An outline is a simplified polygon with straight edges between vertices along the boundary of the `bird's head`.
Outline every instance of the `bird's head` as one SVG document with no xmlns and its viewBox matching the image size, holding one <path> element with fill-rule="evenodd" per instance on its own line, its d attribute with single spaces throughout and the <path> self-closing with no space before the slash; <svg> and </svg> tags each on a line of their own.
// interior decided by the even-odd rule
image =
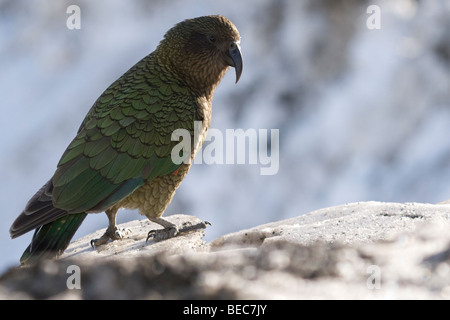
<svg viewBox="0 0 450 320">
<path fill-rule="evenodd" d="M 243 67 L 243 62 L 240 47 L 240 36 L 238 30 L 231 21 L 220 15 L 214 16 L 205 16 L 186 20 L 177 24 L 166 33 L 157 50 L 164 61 L 164 63 L 170 70 L 175 72 L 185 81 L 191 85 L 198 88 L 205 88 L 210 87 L 214 90 L 230 66 L 235 68 L 236 74 L 236 83 L 239 81 Z"/>
</svg>

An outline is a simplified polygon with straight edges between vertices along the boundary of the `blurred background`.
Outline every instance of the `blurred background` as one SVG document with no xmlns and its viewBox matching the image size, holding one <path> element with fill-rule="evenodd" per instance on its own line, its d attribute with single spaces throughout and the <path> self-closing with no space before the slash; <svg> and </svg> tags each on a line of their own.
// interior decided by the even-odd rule
<svg viewBox="0 0 450 320">
<path fill-rule="evenodd" d="M 60 157 L 95 100 L 109 85 L 139 60 L 154 50 L 166 31 L 179 21 L 197 16 L 220 13 L 232 20 L 241 32 L 244 70 L 240 83 L 234 85 L 234 70 L 230 70 L 215 94 L 212 127 L 219 129 L 280 129 L 280 168 L 275 176 L 260 176 L 260 165 L 194 165 L 165 214 L 190 214 L 211 222 L 205 240 L 209 241 L 223 234 L 273 221 L 301 215 L 317 209 L 356 201 L 439 202 L 450 198 L 450 1 L 391 0 L 387 1 L 311 0 L 182 1 L 114 0 L 79 1 L 23 0 L 0 0 L 0 199 L 1 207 L 0 236 L 0 271 L 15 265 L 32 237 L 32 232 L 12 241 L 9 236 L 9 227 L 29 199 L 53 174 Z M 89 215 L 75 236 L 80 237 L 107 225 L 106 215 Z M 81 30 L 68 30 L 66 8 L 74 4 L 81 8 Z M 370 30 L 367 26 L 369 5 L 378 5 L 381 11 L 381 29 Z M 142 218 L 136 211 L 119 212 L 118 222 Z"/>
</svg>

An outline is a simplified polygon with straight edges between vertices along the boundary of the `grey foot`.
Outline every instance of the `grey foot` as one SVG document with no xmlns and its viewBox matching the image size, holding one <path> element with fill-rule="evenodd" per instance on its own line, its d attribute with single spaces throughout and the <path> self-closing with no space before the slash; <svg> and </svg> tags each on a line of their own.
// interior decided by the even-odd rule
<svg viewBox="0 0 450 320">
<path fill-rule="evenodd" d="M 171 225 L 162 229 L 150 230 L 147 237 L 146 242 L 150 239 L 157 241 L 165 240 L 187 232 L 193 231 L 201 229 L 205 229 L 208 225 L 212 225 L 206 221 L 201 222 L 193 225 L 187 222 L 183 224 L 181 228 L 179 228 L 175 225 Z"/>
<path fill-rule="evenodd" d="M 122 239 L 131 232 L 131 230 L 127 228 L 122 228 L 120 229 L 116 227 L 112 230 L 108 228 L 106 231 L 100 238 L 91 240 L 90 245 L 94 248 L 105 244 L 110 240 L 114 241 L 115 240 L 120 240 Z"/>
</svg>

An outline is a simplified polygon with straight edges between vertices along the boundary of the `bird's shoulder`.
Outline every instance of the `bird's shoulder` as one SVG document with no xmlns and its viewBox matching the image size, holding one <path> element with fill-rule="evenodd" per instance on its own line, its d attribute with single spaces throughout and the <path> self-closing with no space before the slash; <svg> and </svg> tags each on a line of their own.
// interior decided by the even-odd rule
<svg viewBox="0 0 450 320">
<path fill-rule="evenodd" d="M 139 62 L 103 92 L 86 116 L 76 136 L 66 149 L 59 162 L 57 170 L 52 179 L 54 187 L 53 195 L 56 204 L 65 209 L 81 211 L 90 210 L 98 200 L 108 198 L 102 205 L 109 205 L 146 181 L 171 173 L 178 169 L 179 165 L 172 161 L 171 152 L 179 142 L 171 136 L 178 129 L 188 130 L 193 138 L 195 129 L 195 121 L 200 121 L 209 125 L 210 112 L 205 111 L 211 105 L 206 98 L 200 97 L 186 87 L 181 80 L 174 77 L 168 72 L 154 63 L 153 59 L 145 59 Z M 83 191 L 86 185 L 97 185 L 96 189 Z M 75 195 L 72 190 L 81 190 Z"/>
</svg>

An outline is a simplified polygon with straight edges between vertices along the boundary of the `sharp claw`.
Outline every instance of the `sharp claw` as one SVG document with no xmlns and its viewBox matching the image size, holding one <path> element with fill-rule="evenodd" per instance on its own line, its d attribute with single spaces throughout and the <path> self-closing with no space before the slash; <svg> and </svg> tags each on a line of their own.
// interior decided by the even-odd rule
<svg viewBox="0 0 450 320">
<path fill-rule="evenodd" d="M 176 226 L 172 228 L 173 227 L 165 228 L 166 229 L 151 230 L 149 231 L 146 240 L 146 244 L 151 239 L 160 240 L 164 240 L 177 236 L 177 235 L 182 233 L 194 231 L 198 229 L 205 228 L 209 225 L 211 226 L 211 223 L 207 221 L 201 221 L 201 222 L 195 225 L 190 225 L 190 223 L 184 223 L 182 228 L 178 229 Z"/>
<path fill-rule="evenodd" d="M 160 241 L 169 239 L 175 237 L 179 232 L 177 227 L 175 226 L 176 227 L 163 228 L 165 229 L 150 230 L 146 239 L 146 244 L 150 238 L 157 240 L 155 241 Z"/>
<path fill-rule="evenodd" d="M 154 231 L 156 230 L 153 230 L 149 231 L 146 239 L 146 243 L 147 243 L 149 239 L 154 237 L 155 236 Z"/>
<path fill-rule="evenodd" d="M 123 228 L 125 229 L 117 229 L 114 234 L 115 234 L 116 240 L 119 239 L 121 240 L 126 236 L 131 233 L 132 233 L 131 229 L 127 228 Z"/>
<path fill-rule="evenodd" d="M 94 249 L 100 246 L 105 244 L 110 240 L 114 241 L 115 240 L 121 240 L 127 235 L 133 232 L 129 228 L 123 229 L 116 228 L 112 231 L 108 229 L 100 238 L 96 239 L 92 239 L 90 242 L 91 247 Z"/>
</svg>

